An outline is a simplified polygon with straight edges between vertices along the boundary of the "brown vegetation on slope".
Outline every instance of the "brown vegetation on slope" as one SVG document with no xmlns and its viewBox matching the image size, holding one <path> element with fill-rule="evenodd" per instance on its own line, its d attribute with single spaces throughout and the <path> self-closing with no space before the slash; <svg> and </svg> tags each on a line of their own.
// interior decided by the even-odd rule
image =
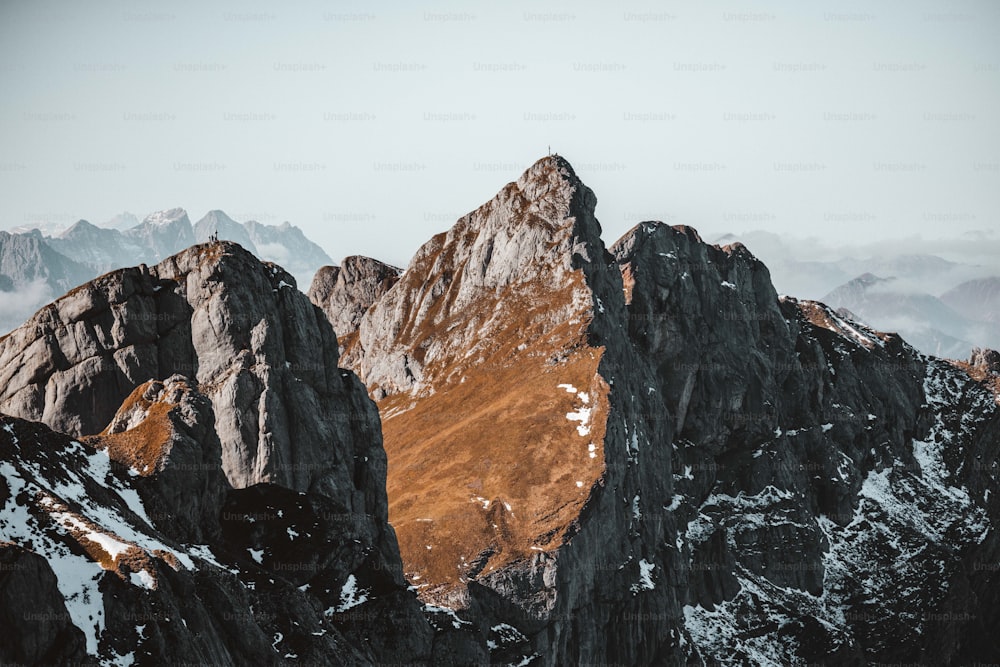
<svg viewBox="0 0 1000 667">
<path fill-rule="evenodd" d="M 596 302 L 581 270 L 571 268 L 573 254 L 582 251 L 569 210 L 571 188 L 556 160 L 543 160 L 478 210 L 460 219 L 449 232 L 435 236 L 421 249 L 398 283 L 366 314 L 360 339 L 349 340 L 344 357 L 360 359 L 361 374 L 379 405 L 388 460 L 389 519 L 396 530 L 407 576 L 426 601 L 462 604 L 466 582 L 538 552 L 556 549 L 569 537 L 591 490 L 605 472 L 603 451 L 609 387 L 597 372 L 604 349 L 588 344 L 588 332 Z M 386 372 L 386 359 L 401 359 L 402 373 Z M 378 338 L 366 338 L 365 327 L 377 328 Z M 386 346 L 378 350 L 359 349 L 368 342 Z"/>
</svg>

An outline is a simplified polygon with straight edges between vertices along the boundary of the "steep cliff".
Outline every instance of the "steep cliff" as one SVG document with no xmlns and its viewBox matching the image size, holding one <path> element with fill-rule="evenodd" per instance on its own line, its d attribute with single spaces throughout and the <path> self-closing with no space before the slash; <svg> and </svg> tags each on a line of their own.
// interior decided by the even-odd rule
<svg viewBox="0 0 1000 667">
<path fill-rule="evenodd" d="M 128 395 L 143 382 L 179 374 L 195 378 L 213 405 L 226 476 L 236 488 L 266 481 L 301 490 L 358 489 L 353 503 L 360 512 L 377 514 L 385 509 L 377 494 L 362 492 L 369 474 L 376 478 L 384 474 L 384 454 L 380 453 L 378 416 L 354 374 L 338 368 L 337 339 L 322 314 L 295 287 L 294 279 L 277 266 L 261 262 L 234 243 L 195 246 L 155 266 L 116 270 L 76 289 L 40 311 L 24 325 L 0 341 L 0 412 L 44 422 L 54 429 L 74 435 L 96 434 L 105 428 Z"/>
<path fill-rule="evenodd" d="M 360 362 L 355 366 L 379 402 L 390 465 L 388 485 L 392 515 L 408 575 L 424 599 L 457 607 L 491 629 L 492 660 L 517 662 L 536 653 L 545 664 L 598 661 L 611 656 L 627 663 L 652 663 L 681 646 L 680 602 L 671 575 L 677 568 L 677 556 L 663 546 L 674 529 L 671 519 L 641 522 L 642 511 L 672 497 L 669 423 L 656 409 L 652 375 L 628 341 L 621 274 L 603 245 L 594 212 L 596 199 L 563 159 L 542 159 L 492 200 L 422 247 L 398 283 L 365 313 L 359 330 Z"/>
<path fill-rule="evenodd" d="M 644 221 L 607 250 L 595 215 L 596 198 L 562 157 L 541 159 L 491 200 L 424 245 L 403 274 L 372 260 L 354 257 L 316 277 L 307 300 L 287 273 L 226 242 L 194 247 L 153 267 L 115 271 L 69 294 L 0 341 L 0 400 L 3 479 L 0 543 L 0 596 L 28 595 L 37 616 L 7 620 L 22 633 L 3 659 L 70 661 L 85 654 L 156 661 L 471 664 L 967 664 L 1000 655 L 1000 571 L 999 356 L 980 349 L 965 363 L 924 356 L 896 335 L 876 331 L 825 305 L 776 295 L 767 268 L 740 244 L 710 246 L 692 229 Z M 331 320 L 348 332 L 342 358 Z M 152 625 L 122 622 L 150 612 Z M 79 437 L 75 441 L 27 418 Z"/>
<path fill-rule="evenodd" d="M 682 471 L 674 510 L 686 523 L 677 540 L 687 563 L 686 627 L 705 658 L 789 662 L 825 660 L 954 662 L 995 653 L 994 639 L 980 633 L 995 617 L 990 605 L 998 584 L 986 565 L 995 559 L 996 484 L 997 410 L 988 390 L 950 363 L 923 356 L 894 335 L 881 334 L 840 318 L 823 304 L 776 297 L 764 267 L 740 245 L 719 248 L 703 244 L 693 230 L 643 222 L 613 247 L 626 278 L 632 339 L 656 370 L 665 406 L 675 414 L 675 470 Z"/>
</svg>

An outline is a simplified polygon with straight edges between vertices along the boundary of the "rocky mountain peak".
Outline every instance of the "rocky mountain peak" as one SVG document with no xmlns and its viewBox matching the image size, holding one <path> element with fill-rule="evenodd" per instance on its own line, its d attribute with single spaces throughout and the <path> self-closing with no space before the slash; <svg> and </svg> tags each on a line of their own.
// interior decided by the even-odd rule
<svg viewBox="0 0 1000 667">
<path fill-rule="evenodd" d="M 68 239 L 83 234 L 91 234 L 93 230 L 99 230 L 99 228 L 86 220 L 81 219 L 59 234 L 59 238 Z"/>
<path fill-rule="evenodd" d="M 339 370 L 335 337 L 321 313 L 296 289 L 293 277 L 276 265 L 263 263 L 235 243 L 221 242 L 190 247 L 156 265 L 113 271 L 62 296 L 0 342 L 4 390 L 0 391 L 0 411 L 40 421 L 75 436 L 103 432 L 128 396 L 142 383 L 179 374 L 195 379 L 214 405 L 226 474 L 237 488 L 268 480 L 302 490 L 335 482 L 323 472 L 334 467 L 327 450 L 339 441 L 348 452 L 363 432 L 377 444 L 377 419 L 372 408 L 370 423 L 352 422 L 337 413 L 321 419 L 304 418 L 326 401 L 344 400 L 361 387 L 351 373 Z"/>
<path fill-rule="evenodd" d="M 561 157 L 541 159 L 490 200 L 421 247 L 397 283 L 374 302 L 361 319 L 353 364 L 379 402 L 387 451 L 399 457 L 388 487 L 398 509 L 393 521 L 412 574 L 426 585 L 426 600 L 466 599 L 468 581 L 494 575 L 506 565 L 558 549 L 603 469 L 601 416 L 606 412 L 608 384 L 597 372 L 603 349 L 593 343 L 592 321 L 621 298 L 621 282 L 602 303 L 588 286 L 589 274 L 606 270 L 607 258 L 593 213 L 596 199 Z M 534 448 L 522 435 L 534 431 L 548 445 Z M 436 469 L 467 470 L 466 476 L 431 475 Z M 337 275 L 338 282 L 348 269 L 346 262 Z"/>
<path fill-rule="evenodd" d="M 889 637 L 912 636 L 911 610 L 946 607 L 990 575 L 969 574 L 956 551 L 925 552 L 943 531 L 960 536 L 961 552 L 989 559 L 997 539 L 978 542 L 998 478 L 991 472 L 956 478 L 969 456 L 993 457 L 998 416 L 989 387 L 950 365 L 922 356 L 896 335 L 879 332 L 821 303 L 777 296 L 767 268 L 743 244 L 708 245 L 692 227 L 641 222 L 606 252 L 594 214 L 596 200 L 563 159 L 545 157 L 486 203 L 422 246 L 397 284 L 377 299 L 362 317 L 353 363 L 378 401 L 390 465 L 387 487 L 406 573 L 424 599 L 453 607 L 489 626 L 517 629 L 492 639 L 491 659 L 514 662 L 534 654 L 550 665 L 588 661 L 659 665 L 672 659 L 765 662 L 889 660 L 983 654 L 949 632 L 972 638 L 979 624 L 920 626 L 935 636 L 913 651 Z M 852 617 L 869 586 L 878 590 L 878 614 Z M 900 605 L 890 591 L 901 578 L 923 593 Z M 878 550 L 888 534 L 911 547 L 888 558 Z M 978 416 L 963 426 L 954 420 L 969 405 Z M 996 616 L 977 602 L 975 615 Z M 949 571 L 947 585 L 934 572 Z"/>
<path fill-rule="evenodd" d="M 973 348 L 970 364 L 987 372 L 996 375 L 1000 375 L 1000 352 L 991 349 Z"/>
<path fill-rule="evenodd" d="M 340 348 L 347 357 L 343 363 L 351 366 L 358 349 L 356 333 L 361 320 L 366 311 L 399 280 L 402 270 L 371 258 L 360 256 L 351 256 L 343 259 L 340 266 L 324 266 L 317 271 L 309 289 L 308 296 L 313 303 L 323 309 L 337 334 Z"/>
<path fill-rule="evenodd" d="M 0 412 L 0 460 L 9 488 L 1 487 L 0 561 L 23 563 L 23 572 L 0 574 L 0 617 L 17 584 L 55 618 L 73 618 L 50 632 L 66 638 L 64 653 L 38 641 L 17 653 L 76 660 L 84 650 L 111 661 L 137 645 L 154 662 L 279 663 L 290 655 L 309 661 L 531 664 L 760 664 L 973 663 L 999 654 L 1000 594 L 995 565 L 1000 548 L 1000 407 L 995 396 L 996 353 L 982 351 L 963 364 L 935 359 L 820 302 L 777 296 L 767 267 L 739 243 L 707 245 L 693 228 L 644 221 L 606 249 L 595 214 L 597 200 L 564 159 L 550 155 L 422 247 L 404 273 L 364 257 L 322 270 L 309 291 L 326 313 L 295 289 L 287 273 L 229 242 L 199 245 L 152 265 L 112 272 L 66 295 L 0 342 Z M 156 621 L 140 639 L 133 623 L 104 630 L 152 597 L 177 615 L 188 598 L 196 611 L 181 623 Z M 343 315 L 346 333 L 342 358 L 330 319 Z M 30 541 L 45 556 L 40 563 L 22 548 Z M 106 617 L 80 601 L 103 600 Z M 406 584 L 425 602 L 426 623 Z"/>
<path fill-rule="evenodd" d="M 577 178 L 566 160 L 552 156 L 535 162 L 517 181 L 508 184 L 493 199 L 461 219 L 447 232 L 436 236 L 419 249 L 394 292 L 406 296 L 403 307 L 380 302 L 360 321 L 359 340 L 363 353 L 360 368 L 368 386 L 389 395 L 416 388 L 442 373 L 457 376 L 453 363 L 471 363 L 473 359 L 458 360 L 452 351 L 464 354 L 480 326 L 496 334 L 497 343 L 532 344 L 526 337 L 532 318 L 576 323 L 578 333 L 592 303 L 582 292 L 573 298 L 572 284 L 578 284 L 583 275 L 577 272 L 578 255 L 585 262 L 595 261 L 604 250 L 595 246 L 600 228 L 593 216 L 596 198 Z M 539 293 L 559 293 L 562 303 L 541 302 L 517 312 L 494 310 L 496 291 L 513 286 L 527 302 Z M 395 351 L 382 354 L 387 345 Z M 541 289 L 546 284 L 558 289 Z"/>
<path fill-rule="evenodd" d="M 144 218 L 143 223 L 159 226 L 185 222 L 190 225 L 187 213 L 183 208 L 178 207 L 170 209 L 154 212 L 148 215 Z"/>
</svg>

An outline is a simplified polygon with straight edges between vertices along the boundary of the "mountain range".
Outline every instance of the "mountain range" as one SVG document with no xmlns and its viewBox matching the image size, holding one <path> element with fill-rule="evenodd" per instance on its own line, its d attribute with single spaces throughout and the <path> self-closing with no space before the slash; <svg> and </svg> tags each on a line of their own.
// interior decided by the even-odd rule
<svg viewBox="0 0 1000 667">
<path fill-rule="evenodd" d="M 996 326 L 997 307 L 1000 303 L 997 296 L 1000 278 L 984 278 L 963 282 L 937 297 L 919 290 L 895 278 L 881 278 L 870 273 L 865 273 L 830 292 L 822 300 L 834 307 L 847 309 L 852 317 L 882 330 L 899 332 L 916 348 L 928 354 L 955 359 L 967 359 L 976 346 L 1000 347 L 1000 331 Z"/>
<path fill-rule="evenodd" d="M 1000 334 L 995 327 L 997 308 L 997 286 L 1000 282 L 1000 269 L 995 260 L 974 252 L 977 243 L 940 244 L 942 250 L 958 257 L 960 262 L 930 254 L 930 243 L 911 240 L 912 247 L 888 247 L 875 244 L 853 248 L 829 246 L 815 240 L 811 245 L 797 239 L 788 239 L 766 232 L 757 231 L 739 235 L 725 233 L 715 243 L 745 242 L 774 271 L 774 281 L 780 292 L 820 300 L 880 330 L 898 332 L 915 347 L 926 354 L 957 359 L 967 359 L 975 347 L 1000 347 Z M 991 243 L 980 243 L 989 251 Z"/>
<path fill-rule="evenodd" d="M 8 306 L 0 309 L 0 331 L 8 331 L 44 304 L 73 287 L 113 269 L 141 263 L 153 264 L 215 234 L 221 239 L 234 240 L 262 259 L 279 262 L 301 281 L 308 283 L 318 268 L 333 261 L 320 247 L 306 238 L 300 229 L 286 222 L 279 226 L 264 225 L 253 221 L 238 224 L 221 211 L 212 211 L 192 226 L 184 209 L 176 208 L 151 214 L 140 222 L 130 214 L 121 214 L 103 227 L 81 220 L 55 235 L 46 236 L 36 229 L 14 233 L 0 232 L 0 304 Z"/>
<path fill-rule="evenodd" d="M 3 662 L 135 664 L 629 664 L 969 664 L 1000 655 L 1000 503 L 999 353 L 978 349 L 963 363 L 932 357 L 823 303 L 777 295 L 768 268 L 741 243 L 709 245 L 691 228 L 647 220 L 606 246 L 596 214 L 597 198 L 563 157 L 549 155 L 420 249 L 404 270 L 361 256 L 318 271 L 306 296 L 288 271 L 229 240 L 199 243 L 152 263 L 112 271 L 64 294 L 0 341 L 0 614 L 10 632 L 0 647 Z M 184 228 L 171 212 L 151 221 L 150 230 Z"/>
</svg>

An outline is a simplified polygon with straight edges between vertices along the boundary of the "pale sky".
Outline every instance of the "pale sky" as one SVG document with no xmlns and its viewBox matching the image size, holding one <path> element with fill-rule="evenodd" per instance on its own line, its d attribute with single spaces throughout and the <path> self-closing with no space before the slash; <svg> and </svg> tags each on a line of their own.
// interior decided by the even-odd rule
<svg viewBox="0 0 1000 667">
<path fill-rule="evenodd" d="M 1000 228 L 1000 6 L 992 0 L 824 2 L 505 2 L 490 6 L 472 3 L 336 2 L 59 2 L 3 0 L 0 11 L 0 228 L 43 222 L 104 221 L 125 210 L 139 215 L 180 205 L 195 220 L 215 208 L 239 220 L 297 224 L 335 259 L 364 253 L 404 266 L 419 245 L 486 200 L 551 148 L 568 158 L 596 195 L 606 244 L 644 218 L 692 225 L 706 232 L 763 230 L 824 238 L 944 238 Z"/>
</svg>

